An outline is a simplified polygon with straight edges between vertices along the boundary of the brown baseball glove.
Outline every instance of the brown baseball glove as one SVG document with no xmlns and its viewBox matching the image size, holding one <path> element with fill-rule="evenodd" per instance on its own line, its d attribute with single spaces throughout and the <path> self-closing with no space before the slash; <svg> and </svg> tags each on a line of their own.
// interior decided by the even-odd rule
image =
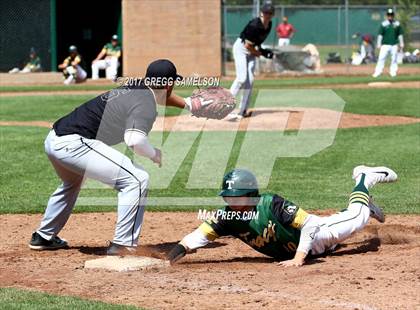
<svg viewBox="0 0 420 310">
<path fill-rule="evenodd" d="M 194 91 L 191 97 L 185 99 L 188 105 L 192 114 L 197 117 L 201 117 L 213 119 L 222 119 L 234 110 L 235 106 L 235 99 L 231 93 L 227 89 L 220 87 L 209 87 L 209 88 L 197 90 Z"/>
</svg>

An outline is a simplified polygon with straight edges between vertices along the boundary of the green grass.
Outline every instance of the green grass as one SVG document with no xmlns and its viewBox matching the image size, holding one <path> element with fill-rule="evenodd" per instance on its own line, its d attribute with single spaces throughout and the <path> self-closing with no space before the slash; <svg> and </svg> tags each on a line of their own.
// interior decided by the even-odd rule
<svg viewBox="0 0 420 310">
<path fill-rule="evenodd" d="M 420 124 L 413 125 L 346 129 L 339 130 L 333 145 L 310 158 L 278 158 L 275 164 L 270 182 L 265 190 L 279 193 L 307 209 L 339 209 L 345 206 L 348 194 L 354 185 L 350 177 L 353 166 L 362 163 L 370 165 L 388 165 L 396 170 L 400 176 L 400 181 L 395 184 L 379 186 L 373 190 L 378 202 L 384 205 L 388 213 L 420 213 L 420 178 L 418 160 L 420 149 L 418 136 Z M 48 198 L 59 182 L 43 151 L 43 142 L 48 130 L 43 128 L 1 127 L 1 146 L 0 213 L 31 213 L 43 211 Z M 203 197 L 215 197 L 218 188 L 201 190 L 186 189 L 185 185 L 194 156 L 196 144 L 192 148 L 169 188 L 164 190 L 151 190 L 150 196 Z M 116 193 L 109 189 L 89 189 L 81 191 L 81 197 L 115 197 Z M 77 206 L 75 212 L 116 210 L 114 206 Z M 243 133 L 239 133 L 229 163 L 230 168 L 234 165 Z M 169 206 L 165 210 L 175 210 Z M 162 206 L 154 209 L 162 210 Z M 195 208 L 183 208 L 190 210 Z"/>
<path fill-rule="evenodd" d="M 420 107 L 419 103 L 420 93 L 419 89 L 338 89 L 334 92 L 346 102 L 345 109 L 346 112 L 365 114 L 374 114 L 395 115 L 420 117 Z M 0 121 L 28 121 L 32 120 L 45 121 L 54 121 L 71 111 L 85 101 L 93 97 L 93 95 L 60 95 L 55 96 L 31 96 L 3 97 L 0 102 Z M 166 108 L 166 116 L 178 114 L 181 110 L 174 108 Z M 189 89 L 176 92 L 182 96 L 186 96 L 190 94 Z M 164 113 L 164 107 L 158 106 L 160 116 Z M 259 92 L 255 91 L 253 95 L 254 101 Z"/>
<path fill-rule="evenodd" d="M 11 288 L 0 288 L 0 309 L 17 310 L 61 310 L 66 309 L 70 310 L 77 309 L 96 310 L 94 309 L 103 310 L 134 310 L 139 308 L 132 306 L 108 304 L 102 302 L 85 300 L 80 298 L 65 296 L 58 296 L 49 294 L 26 290 Z"/>
<path fill-rule="evenodd" d="M 342 98 L 346 103 L 344 111 L 353 113 L 366 114 L 391 115 L 409 116 L 420 117 L 420 89 L 340 89 L 339 90 L 335 90 L 336 94 Z"/>
<path fill-rule="evenodd" d="M 96 97 L 93 95 L 55 95 L 53 96 L 27 96 L 7 97 L 1 98 L 0 105 L 0 121 L 48 121 L 52 122 L 60 118 L 91 98 Z M 180 110 L 173 108 L 167 108 L 167 116 L 178 114 Z M 159 113 L 162 114 L 165 110 L 163 106 L 158 106 Z"/>
<path fill-rule="evenodd" d="M 119 85 L 110 83 L 108 84 L 94 85 L 86 84 L 64 85 L 41 85 L 19 86 L 0 86 L 0 92 L 23 92 L 38 91 L 42 92 L 43 91 L 47 92 L 52 91 L 97 91 L 108 90 L 114 88 Z"/>
<path fill-rule="evenodd" d="M 379 78 L 375 79 L 370 76 L 331 76 L 333 77 L 318 76 L 298 77 L 294 78 L 288 77 L 280 77 L 276 79 L 266 80 L 256 80 L 254 84 L 255 88 L 278 88 L 299 87 L 341 84 L 353 84 L 383 81 L 401 82 L 404 81 L 420 81 L 420 74 L 415 74 L 411 75 L 400 75 L 396 78 L 392 78 L 388 76 L 384 75 Z M 11 92 L 48 91 L 76 90 L 80 91 L 89 90 L 106 91 L 117 86 L 116 84 L 94 85 L 81 84 L 79 85 L 70 85 L 72 86 L 58 85 L 44 86 L 40 85 L 28 86 L 0 86 L 0 92 Z M 222 80 L 221 82 L 221 86 L 226 87 L 230 87 L 232 81 Z M 192 88 L 183 88 L 181 91 L 191 92 Z"/>
<path fill-rule="evenodd" d="M 1 98 L 0 105 L 0 120 L 15 121 L 24 121 L 35 120 L 52 121 L 56 120 L 71 111 L 85 101 L 93 97 L 92 95 L 66 95 L 64 96 L 35 96 L 7 97 Z"/>
<path fill-rule="evenodd" d="M 341 55 L 341 60 L 343 61 L 351 55 L 352 51 L 351 47 L 348 47 L 344 45 L 328 46 L 323 46 L 321 45 L 317 47 L 320 55 L 321 63 L 324 64 L 326 63 L 326 57 L 327 59 L 329 53 L 337 52 Z"/>
<path fill-rule="evenodd" d="M 384 164 L 395 168 L 400 175 L 400 183 L 375 188 L 373 192 L 378 192 L 378 201 L 384 205 L 389 213 L 420 213 L 419 194 L 420 183 L 418 159 L 420 145 L 419 140 L 419 124 L 414 125 L 349 129 L 340 129 L 332 146 L 309 158 L 280 158 L 276 161 L 271 180 L 266 190 L 280 193 L 308 209 L 342 208 L 352 185 L 349 175 L 353 166 L 362 163 L 375 165 Z M 49 196 L 59 182 L 43 151 L 43 142 L 48 131 L 48 128 L 26 127 L 0 127 L 0 213 L 29 213 L 42 212 Z M 372 114 L 400 115 L 420 117 L 419 96 L 419 89 L 338 89 L 334 91 L 346 102 L 345 112 Z M 61 96 L 40 96 L 2 97 L 0 103 L 0 121 L 20 121 L 37 120 L 54 121 L 94 95 L 63 95 Z M 186 189 L 186 185 L 195 156 L 200 137 L 199 135 L 177 172 L 169 187 L 163 190 L 151 189 L 151 197 L 214 197 L 218 188 L 202 189 Z M 80 197 L 116 197 L 115 191 L 107 189 L 83 189 Z M 239 153 L 244 133 L 238 133 L 228 163 L 228 167 L 233 167 Z M 75 212 L 100 211 L 111 211 L 116 209 L 114 205 L 101 206 L 77 206 Z M 179 113 L 179 109 L 159 107 L 159 114 L 174 115 Z M 260 81 L 257 89 L 269 89 L 278 81 Z M 213 133 L 214 137 L 222 146 L 228 133 Z M 191 141 L 189 137 L 193 133 L 176 133 L 182 141 Z M 169 206 L 149 207 L 149 210 L 174 210 Z M 147 160 L 145 166 L 155 178 L 161 173 L 151 169 Z M 184 97 L 190 93 L 190 88 L 176 91 Z M 316 98 L 308 93 L 301 92 L 313 102 Z M 286 94 L 295 92 L 283 90 L 284 99 Z M 259 92 L 255 91 L 253 95 L 254 101 Z M 157 133 L 152 133 L 151 138 L 155 140 Z M 190 210 L 194 208 L 184 206 L 183 210 Z M 203 164 L 203 175 L 208 168 Z M 269 105 L 277 105 L 274 100 Z M 208 149 L 209 155 L 214 150 Z"/>
<path fill-rule="evenodd" d="M 332 88 L 339 88 L 339 84 L 366 84 L 370 82 L 392 82 L 415 81 L 420 81 L 420 75 L 416 74 L 417 75 L 401 75 L 396 78 L 392 78 L 388 76 L 383 75 L 376 79 L 370 76 L 345 76 L 323 77 L 314 76 L 308 77 L 285 78 L 281 77 L 277 79 L 263 80 L 257 80 L 253 83 L 256 88 L 302 88 L 306 86 L 311 86 L 332 85 Z M 228 82 L 227 85 L 231 85 Z M 335 84 L 338 87 L 334 87 Z"/>
</svg>

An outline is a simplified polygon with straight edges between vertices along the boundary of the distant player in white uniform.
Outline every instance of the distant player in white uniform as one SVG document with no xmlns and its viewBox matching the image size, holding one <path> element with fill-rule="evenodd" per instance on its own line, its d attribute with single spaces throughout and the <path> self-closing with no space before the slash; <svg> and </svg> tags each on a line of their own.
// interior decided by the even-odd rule
<svg viewBox="0 0 420 310">
<path fill-rule="evenodd" d="M 72 45 L 69 48 L 69 56 L 63 61 L 64 62 L 57 67 L 62 70 L 65 78 L 64 83 L 67 85 L 75 83 L 80 83 L 85 81 L 87 77 L 87 73 L 82 66 L 82 58 L 78 51 L 76 46 Z"/>
<path fill-rule="evenodd" d="M 118 37 L 117 35 L 113 35 L 110 43 L 108 43 L 103 47 L 101 51 L 93 61 L 91 66 L 92 70 L 92 79 L 94 80 L 99 79 L 99 70 L 104 69 L 106 74 L 106 79 L 114 80 L 117 76 L 117 72 L 119 64 L 119 59 L 121 56 L 121 47 L 119 44 Z"/>
<path fill-rule="evenodd" d="M 157 116 L 157 104 L 186 108 L 193 112 L 189 98 L 182 98 L 172 93 L 173 84 L 161 82 L 148 85 L 143 81 L 134 85 L 124 85 L 103 94 L 86 102 L 67 115 L 55 122 L 45 141 L 45 151 L 62 183 L 51 196 L 39 227 L 32 235 L 29 245 L 32 250 L 51 250 L 67 247 L 67 242 L 57 236 L 69 218 L 81 188 L 84 178 L 91 178 L 113 187 L 118 191 L 118 216 L 113 240 L 107 250 L 107 255 L 118 255 L 136 248 L 143 220 L 144 207 L 148 188 L 149 174 L 140 167 L 135 165 L 131 159 L 110 146 L 124 142 L 137 154 L 147 158 L 160 166 L 162 162 L 161 151 L 150 144 L 148 136 Z M 174 64 L 168 60 L 161 59 L 153 62 L 147 68 L 146 79 L 180 79 Z"/>
<path fill-rule="evenodd" d="M 404 46 L 403 33 L 403 29 L 401 26 L 399 21 L 394 20 L 394 13 L 393 9 L 387 9 L 387 19 L 381 23 L 379 30 L 377 42 L 377 46 L 380 50 L 376 67 L 374 72 L 372 76 L 375 78 L 380 76 L 382 74 L 387 56 L 390 54 L 391 58 L 390 72 L 389 73 L 391 77 L 396 77 L 398 68 L 397 57 L 398 49 L 403 50 Z"/>
<path fill-rule="evenodd" d="M 272 58 L 274 53 L 270 50 L 261 48 L 261 45 L 265 40 L 270 32 L 272 25 L 272 20 L 275 10 L 271 4 L 265 4 L 261 9 L 260 16 L 251 20 L 242 31 L 239 38 L 235 42 L 233 46 L 233 53 L 235 64 L 236 74 L 236 78 L 232 84 L 230 90 L 233 96 L 237 96 L 240 90 L 244 90 L 243 91 L 239 112 L 230 114 L 227 119 L 231 121 L 239 120 L 245 117 L 249 116 L 248 109 L 250 102 L 254 78 L 254 73 L 256 57 L 262 56 L 268 58 Z"/>
</svg>

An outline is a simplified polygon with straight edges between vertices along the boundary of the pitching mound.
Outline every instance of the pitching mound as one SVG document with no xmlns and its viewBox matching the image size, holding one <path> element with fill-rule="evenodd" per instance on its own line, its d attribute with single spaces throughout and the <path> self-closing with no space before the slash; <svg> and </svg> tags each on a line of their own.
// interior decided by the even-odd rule
<svg viewBox="0 0 420 310">
<path fill-rule="evenodd" d="M 27 288 L 58 294 L 77 296 L 108 302 L 130 304 L 155 309 L 312 309 L 417 309 L 420 284 L 419 258 L 420 252 L 420 216 L 388 216 L 385 225 L 372 221 L 365 229 L 348 240 L 330 256 L 313 258 L 308 264 L 300 268 L 285 268 L 278 266 L 274 260 L 257 253 L 241 242 L 232 238 L 221 238 L 207 247 L 187 256 L 176 265 L 164 268 L 125 272 L 84 268 L 85 260 L 105 258 L 106 241 L 112 238 L 116 216 L 114 213 L 73 214 L 66 227 L 60 235 L 70 242 L 70 249 L 47 252 L 31 251 L 27 245 L 32 230 L 38 226 L 42 215 L 0 215 L 0 224 L 2 231 L 0 238 L 0 286 Z M 141 236 L 142 245 L 136 255 L 151 257 L 162 256 L 182 237 L 199 225 L 196 213 L 146 213 Z"/>
<path fill-rule="evenodd" d="M 370 115 L 347 113 L 345 112 L 341 113 L 327 109 L 293 107 L 295 108 L 260 108 L 251 110 L 251 117 L 243 119 L 239 122 L 233 122 L 226 120 L 214 120 L 194 117 L 188 114 L 183 114 L 179 116 L 163 117 L 159 116 L 153 126 L 153 131 L 247 131 L 276 131 L 306 129 L 356 128 L 363 127 L 399 125 L 415 123 L 420 122 L 420 118 L 399 116 L 381 115 Z M 52 123 L 43 121 L 0 121 L 0 126 L 30 126 L 51 128 Z"/>
<path fill-rule="evenodd" d="M 259 108 L 251 110 L 251 117 L 245 118 L 238 122 L 234 122 L 226 120 L 216 120 L 192 117 L 190 114 L 183 114 L 179 116 L 167 117 L 158 117 L 153 127 L 154 131 L 214 131 L 276 131 L 305 129 L 352 128 L 397 125 L 415 123 L 420 122 L 420 118 L 399 116 L 354 114 L 345 112 L 341 113 L 333 110 L 316 108 L 301 108 L 297 107 L 289 108 L 282 108 Z"/>
</svg>

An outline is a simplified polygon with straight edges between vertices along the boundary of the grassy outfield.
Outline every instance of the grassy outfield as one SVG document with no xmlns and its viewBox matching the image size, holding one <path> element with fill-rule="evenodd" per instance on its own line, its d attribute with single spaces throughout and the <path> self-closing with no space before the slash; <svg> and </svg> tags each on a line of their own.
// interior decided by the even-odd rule
<svg viewBox="0 0 420 310">
<path fill-rule="evenodd" d="M 353 185 L 350 176 L 353 166 L 361 163 L 373 165 L 385 164 L 394 168 L 400 175 L 400 181 L 395 184 L 376 188 L 372 191 L 377 194 L 377 201 L 385 206 L 387 211 L 393 213 L 420 213 L 419 197 L 420 179 L 418 161 L 420 146 L 418 138 L 419 124 L 412 125 L 338 130 L 337 135 L 332 146 L 308 158 L 278 158 L 275 163 L 273 175 L 266 190 L 281 193 L 290 199 L 308 209 L 342 208 Z M 0 170 L 0 213 L 27 213 L 42 212 L 49 196 L 59 182 L 43 151 L 43 142 L 48 131 L 48 128 L 26 127 L 0 127 Z M 420 109 L 418 105 L 419 89 L 339 89 L 335 92 L 346 101 L 345 111 L 354 113 L 400 115 L 420 117 Z M 34 120 L 53 121 L 67 113 L 92 96 L 88 95 L 66 96 L 4 97 L 0 102 L 0 121 L 15 121 Z M 200 137 L 197 139 L 167 190 L 151 190 L 151 196 L 202 197 L 214 197 L 217 192 L 217 188 L 204 190 L 186 189 L 186 184 Z M 83 189 L 81 197 L 115 197 L 115 192 L 107 189 Z M 228 163 L 228 168 L 234 166 L 239 153 L 244 133 L 238 133 Z M 76 212 L 93 211 L 108 211 L 115 210 L 115 206 L 80 206 L 75 209 Z M 167 109 L 165 114 L 170 115 L 178 113 L 176 109 Z M 180 95 L 188 95 L 191 90 L 181 90 Z M 180 133 L 181 137 L 188 139 L 188 133 Z M 224 142 L 222 134 L 219 144 Z M 156 178 L 157 173 L 153 171 L 152 176 Z M 163 209 L 171 210 L 170 206 Z M 254 98 L 258 95 L 255 91 Z"/>
<path fill-rule="evenodd" d="M 391 115 L 409 116 L 420 117 L 420 107 L 419 103 L 420 93 L 420 89 L 344 89 L 334 90 L 346 103 L 344 111 L 353 113 L 366 114 Z"/>
<path fill-rule="evenodd" d="M 107 304 L 102 302 L 90 301 L 79 298 L 63 296 L 57 296 L 44 293 L 12 288 L 0 288 L 0 309 L 38 310 L 49 310 L 80 309 L 93 310 L 97 309 L 104 310 L 134 310 L 139 308 L 132 306 Z"/>
<path fill-rule="evenodd" d="M 272 176 L 266 190 L 282 194 L 306 209 L 322 209 L 331 208 L 340 209 L 345 206 L 348 193 L 352 188 L 351 171 L 354 166 L 361 163 L 372 165 L 388 165 L 396 170 L 401 177 L 397 184 L 378 186 L 372 192 L 377 194 L 377 202 L 383 204 L 388 213 L 420 213 L 419 203 L 420 199 L 420 168 L 418 164 L 418 155 L 420 151 L 418 140 L 419 124 L 413 125 L 348 129 L 339 130 L 332 146 L 308 158 L 278 158 L 275 163 Z M 1 189 L 0 202 L 0 213 L 27 213 L 42 212 L 49 196 L 60 183 L 43 151 L 43 141 L 49 129 L 30 127 L 1 127 L 2 145 L 0 167 L 2 171 L 0 182 Z M 185 188 L 197 145 L 196 142 L 185 159 L 175 178 L 166 190 L 151 190 L 150 196 L 203 197 L 214 197 L 217 193 L 217 189 L 198 190 Z M 88 189 L 81 192 L 81 197 L 115 197 L 116 193 L 109 189 Z M 105 211 L 116 210 L 113 206 L 80 206 L 75 208 L 75 212 L 94 211 Z M 238 133 L 228 166 L 234 166 L 242 139 L 243 133 Z M 164 209 L 171 210 L 170 206 Z"/>
<path fill-rule="evenodd" d="M 395 115 L 420 117 L 420 107 L 418 103 L 420 95 L 420 89 L 337 89 L 333 91 L 345 101 L 345 112 L 365 114 L 372 114 Z M 0 103 L 0 121 L 54 121 L 71 111 L 85 101 L 93 97 L 93 95 L 58 95 L 54 96 L 32 96 L 2 97 Z M 174 115 L 178 114 L 180 110 L 175 108 L 168 108 L 165 115 Z M 182 89 L 176 92 L 182 96 L 187 96 L 191 94 L 191 90 Z M 257 88 L 253 95 L 253 101 L 258 97 L 258 89 L 264 88 Z M 159 106 L 159 114 L 162 115 L 164 111 L 163 107 Z"/>
<path fill-rule="evenodd" d="M 386 75 L 380 77 L 375 79 L 370 76 L 333 76 L 329 77 L 321 76 L 295 77 L 280 77 L 276 79 L 264 80 L 257 80 L 253 83 L 256 88 L 262 87 L 265 88 L 282 88 L 312 86 L 324 85 L 353 84 L 376 82 L 382 82 L 387 81 L 392 82 L 415 81 L 420 81 L 420 74 L 415 74 L 413 75 L 401 75 L 396 78 L 392 78 Z M 111 84 L 97 85 L 84 84 L 72 85 L 53 85 L 47 86 L 43 85 L 21 86 L 0 86 L 0 92 L 14 92 L 37 91 L 63 91 L 76 90 L 81 91 L 90 90 L 105 91 L 117 86 L 117 84 Z M 226 87 L 230 87 L 232 81 L 221 80 L 221 86 Z"/>
</svg>

